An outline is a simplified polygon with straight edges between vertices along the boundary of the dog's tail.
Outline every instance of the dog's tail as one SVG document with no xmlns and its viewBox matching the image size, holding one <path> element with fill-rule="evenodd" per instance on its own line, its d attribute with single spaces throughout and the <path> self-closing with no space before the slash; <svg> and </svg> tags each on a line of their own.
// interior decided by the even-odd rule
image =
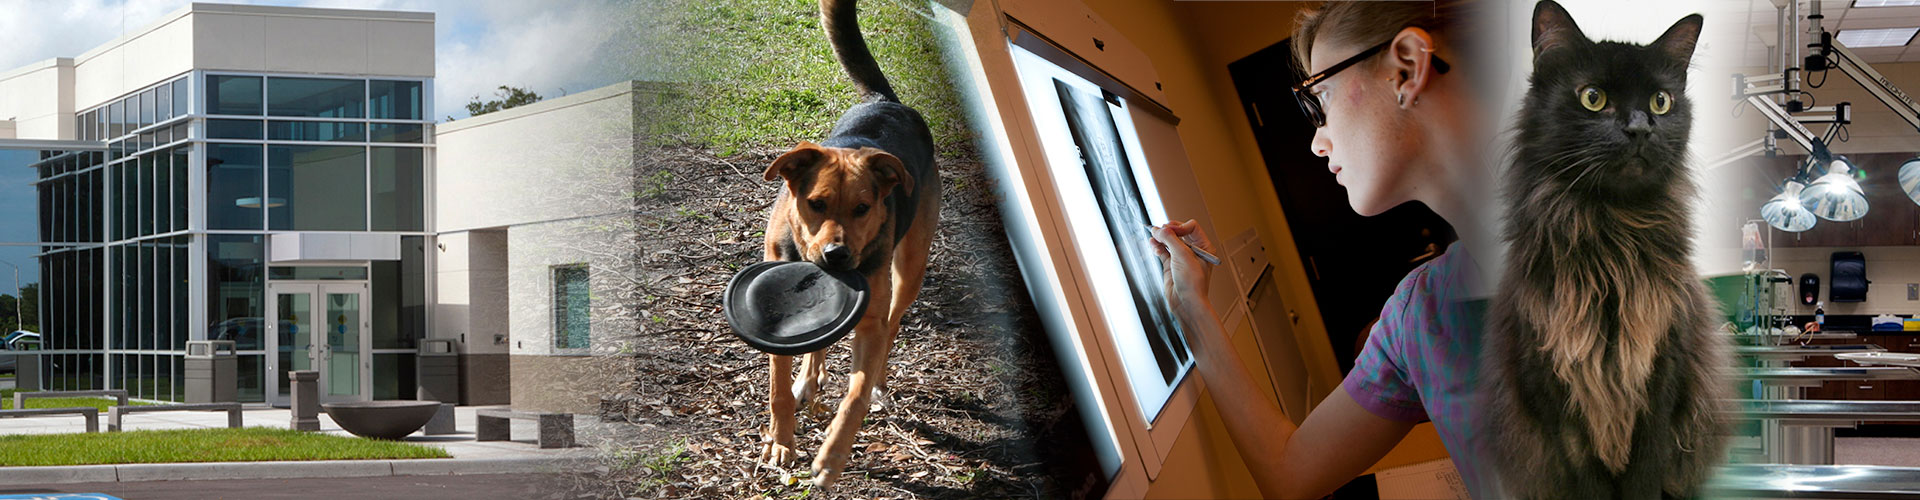
<svg viewBox="0 0 1920 500">
<path fill-rule="evenodd" d="M 821 0 L 822 24 L 837 59 L 848 73 L 864 100 L 871 101 L 878 99 L 895 102 L 899 101 L 896 95 L 865 42 L 858 23 L 856 0 Z"/>
</svg>

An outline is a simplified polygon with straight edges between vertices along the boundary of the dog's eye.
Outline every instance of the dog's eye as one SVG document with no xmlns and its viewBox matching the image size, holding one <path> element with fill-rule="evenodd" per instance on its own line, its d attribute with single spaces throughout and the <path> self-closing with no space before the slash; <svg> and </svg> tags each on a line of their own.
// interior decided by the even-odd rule
<svg viewBox="0 0 1920 500">
<path fill-rule="evenodd" d="M 818 212 L 825 212 L 826 205 L 824 201 L 815 199 L 816 200 L 808 200 L 809 207 Z"/>
<path fill-rule="evenodd" d="M 863 216 L 869 211 L 871 207 L 867 204 L 862 203 L 856 206 L 854 213 L 857 216 Z"/>
</svg>

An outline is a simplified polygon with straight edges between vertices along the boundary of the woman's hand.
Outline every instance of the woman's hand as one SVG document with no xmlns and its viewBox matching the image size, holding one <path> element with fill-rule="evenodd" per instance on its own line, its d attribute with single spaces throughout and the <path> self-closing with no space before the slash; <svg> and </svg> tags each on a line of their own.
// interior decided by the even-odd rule
<svg viewBox="0 0 1920 500">
<path fill-rule="evenodd" d="M 1191 246 L 1213 253 L 1213 245 L 1196 221 L 1190 219 L 1183 222 L 1174 222 L 1154 228 L 1151 242 L 1156 255 L 1160 258 L 1165 274 L 1168 304 L 1177 312 L 1184 312 L 1185 308 L 1207 305 L 1206 296 L 1209 286 L 1212 266 L 1201 260 L 1187 247 Z"/>
</svg>

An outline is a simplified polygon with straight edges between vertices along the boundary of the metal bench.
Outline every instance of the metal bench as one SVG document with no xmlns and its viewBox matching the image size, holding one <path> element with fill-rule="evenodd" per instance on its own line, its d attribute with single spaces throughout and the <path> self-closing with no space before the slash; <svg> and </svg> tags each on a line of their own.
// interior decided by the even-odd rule
<svg viewBox="0 0 1920 500">
<path fill-rule="evenodd" d="M 121 432 L 123 417 L 131 413 L 182 411 L 224 411 L 228 413 L 228 428 L 242 428 L 241 404 L 232 402 L 221 403 L 177 404 L 145 406 L 117 406 L 109 408 L 108 417 L 108 432 Z"/>
<path fill-rule="evenodd" d="M 553 413 L 517 411 L 506 409 L 481 409 L 476 411 L 476 441 L 497 441 L 510 440 L 511 430 L 511 420 L 537 420 L 539 429 L 537 441 L 540 448 L 566 448 L 574 446 L 574 429 L 572 415 L 567 413 Z"/>
<path fill-rule="evenodd" d="M 13 408 L 18 409 L 25 409 L 25 400 L 32 398 L 63 398 L 86 397 L 99 397 L 106 396 L 115 398 L 117 406 L 128 406 L 128 393 L 124 390 L 84 390 L 82 391 L 52 391 L 18 392 L 14 393 Z"/>
<path fill-rule="evenodd" d="M 1707 498 L 1731 497 L 1742 498 L 1812 498 L 1855 499 L 1912 498 L 1920 493 L 1920 468 L 1860 466 L 1752 464 L 1722 466 L 1716 476 L 1704 485 L 1701 495 Z"/>
<path fill-rule="evenodd" d="M 61 408 L 19 409 L 0 410 L 0 418 L 35 417 L 39 416 L 76 414 L 85 418 L 86 432 L 91 433 L 98 433 L 98 421 L 99 409 L 94 407 L 65 407 Z"/>
</svg>

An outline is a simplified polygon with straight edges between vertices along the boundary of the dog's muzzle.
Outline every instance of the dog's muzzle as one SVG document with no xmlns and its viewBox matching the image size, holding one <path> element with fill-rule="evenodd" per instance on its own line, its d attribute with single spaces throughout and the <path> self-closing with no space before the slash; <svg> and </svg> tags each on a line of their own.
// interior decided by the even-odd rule
<svg viewBox="0 0 1920 500">
<path fill-rule="evenodd" d="M 838 269 L 849 269 L 853 263 L 853 253 L 844 244 L 828 244 L 823 251 L 823 258 L 827 267 Z"/>
</svg>

